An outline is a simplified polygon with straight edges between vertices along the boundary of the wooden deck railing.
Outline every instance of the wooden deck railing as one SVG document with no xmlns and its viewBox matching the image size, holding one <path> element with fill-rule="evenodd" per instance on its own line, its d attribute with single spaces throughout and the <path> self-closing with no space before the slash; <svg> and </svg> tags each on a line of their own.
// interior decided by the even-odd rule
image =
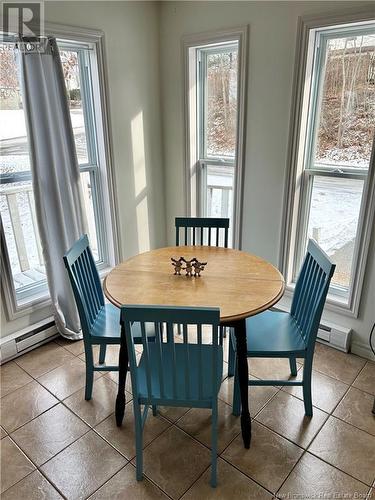
<svg viewBox="0 0 375 500">
<path fill-rule="evenodd" d="M 9 211 L 10 220 L 12 225 L 13 234 L 16 248 L 18 261 L 22 273 L 31 269 L 31 268 L 28 256 L 27 247 L 25 240 L 25 236 L 22 225 L 20 210 L 19 194 L 24 193 L 28 209 L 31 215 L 32 224 L 35 236 L 36 245 L 37 245 L 38 258 L 40 266 L 44 266 L 44 264 L 40 242 L 35 210 L 35 206 L 32 187 L 31 185 L 27 185 L 7 188 L 4 184 L 0 195 L 5 196 L 5 197 Z"/>
</svg>

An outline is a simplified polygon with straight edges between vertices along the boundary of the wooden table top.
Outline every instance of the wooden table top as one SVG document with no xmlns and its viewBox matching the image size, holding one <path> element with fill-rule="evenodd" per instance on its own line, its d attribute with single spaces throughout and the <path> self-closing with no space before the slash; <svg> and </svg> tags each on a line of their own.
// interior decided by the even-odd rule
<svg viewBox="0 0 375 500">
<path fill-rule="evenodd" d="M 104 292 L 109 301 L 116 306 L 135 304 L 211 307 L 220 307 L 221 322 L 235 321 L 251 316 L 267 309 L 276 303 L 284 294 L 284 279 L 280 272 L 272 265 L 259 257 L 237 250 L 218 247 L 196 246 L 181 246 L 161 248 L 137 255 L 116 266 L 107 276 L 104 282 Z M 183 270 L 181 276 L 174 275 L 174 269 L 171 263 L 171 257 L 178 258 L 182 256 L 189 260 L 195 257 L 201 262 L 208 262 L 200 277 L 186 277 Z"/>
</svg>

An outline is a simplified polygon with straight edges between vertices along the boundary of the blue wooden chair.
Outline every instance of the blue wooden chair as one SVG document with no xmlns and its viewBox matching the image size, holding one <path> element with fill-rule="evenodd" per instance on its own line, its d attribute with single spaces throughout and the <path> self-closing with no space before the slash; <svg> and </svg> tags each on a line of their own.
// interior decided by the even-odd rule
<svg viewBox="0 0 375 500">
<path fill-rule="evenodd" d="M 229 218 L 218 218 L 182 217 L 175 217 L 176 239 L 176 246 L 185 245 L 193 245 L 222 246 L 226 248 L 228 247 Z M 184 242 L 180 244 L 180 234 L 182 228 L 183 230 Z"/>
<path fill-rule="evenodd" d="M 93 256 L 89 244 L 88 237 L 84 234 L 63 257 L 68 273 L 72 287 L 81 323 L 84 343 L 86 362 L 86 380 L 85 399 L 90 400 L 92 395 L 94 371 L 118 371 L 120 366 L 102 366 L 105 362 L 106 348 L 108 344 L 120 344 L 120 309 L 110 304 L 105 302 L 100 280 Z M 92 345 L 100 345 L 99 360 L 99 365 L 94 364 Z M 135 325 L 133 331 L 136 343 L 141 341 L 141 334 L 139 325 Z M 154 339 L 154 333 L 152 329 L 147 333 Z"/>
<path fill-rule="evenodd" d="M 180 308 L 165 306 L 135 306 L 122 306 L 121 315 L 122 334 L 126 336 L 132 385 L 136 441 L 136 480 L 141 480 L 143 476 L 143 428 L 150 405 L 154 407 L 158 405 L 179 407 L 212 408 L 212 419 L 211 486 L 217 486 L 217 400 L 222 377 L 223 361 L 222 339 L 219 327 L 220 314 L 218 308 Z M 141 329 L 143 352 L 138 363 L 135 350 L 133 328 L 139 321 Z M 175 343 L 173 333 L 174 324 L 181 324 L 183 331 L 183 343 Z M 202 325 L 208 325 L 212 334 L 210 343 L 202 343 Z M 147 328 L 152 325 L 156 333 L 155 342 L 150 342 L 146 334 Z M 164 335 L 162 326 L 166 326 L 166 335 Z M 140 405 L 144 405 L 143 415 Z"/>
<path fill-rule="evenodd" d="M 289 358 L 291 376 L 297 376 L 296 358 L 304 358 L 303 377 L 302 381 L 286 380 L 249 380 L 249 386 L 302 386 L 305 410 L 306 416 L 312 416 L 311 377 L 314 349 L 318 329 L 326 298 L 335 267 L 314 240 L 309 240 L 307 252 L 295 289 L 290 313 L 275 311 L 267 311 L 247 319 L 246 326 L 248 357 L 281 358 Z M 236 366 L 235 341 L 233 337 L 230 346 L 229 373 L 235 373 L 233 403 L 233 415 L 240 415 L 240 395 Z"/>
<path fill-rule="evenodd" d="M 228 247 L 228 235 L 230 219 L 228 218 L 213 218 L 209 217 L 205 218 L 197 217 L 175 217 L 176 241 L 176 246 L 185 245 L 203 245 L 220 247 L 218 246 Z M 182 229 L 183 231 L 183 243 L 180 243 L 180 235 Z M 222 326 L 223 330 L 223 336 L 226 337 L 226 328 Z M 178 334 L 181 334 L 181 327 L 177 325 Z"/>
</svg>

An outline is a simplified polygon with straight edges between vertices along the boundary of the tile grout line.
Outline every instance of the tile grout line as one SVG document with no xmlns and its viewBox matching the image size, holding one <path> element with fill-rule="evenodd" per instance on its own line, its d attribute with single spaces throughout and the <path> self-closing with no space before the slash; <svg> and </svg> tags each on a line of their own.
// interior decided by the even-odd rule
<svg viewBox="0 0 375 500">
<path fill-rule="evenodd" d="M 202 477 L 211 467 L 211 465 L 208 466 L 208 467 L 204 469 L 204 470 L 190 486 L 179 496 L 177 500 L 181 500 L 183 496 L 191 490 L 194 486 Z"/>
<path fill-rule="evenodd" d="M 367 360 L 367 361 L 360 371 L 357 375 L 353 382 L 349 385 L 352 387 L 366 393 L 366 394 L 370 394 L 370 395 L 375 397 L 375 393 L 370 393 L 367 391 L 359 388 L 353 385 L 365 369 L 368 365 L 373 364 L 375 370 L 375 362 L 373 362 L 369 360 Z"/>
<path fill-rule="evenodd" d="M 144 475 L 148 481 L 149 481 L 155 486 L 165 495 L 172 500 L 174 500 L 172 496 L 170 495 L 159 486 L 151 477 L 147 476 L 148 475 L 144 473 Z M 135 472 L 136 467 L 130 462 L 129 462 L 131 466 L 132 466 L 134 470 L 133 471 L 135 474 L 136 470 Z"/>
<path fill-rule="evenodd" d="M 79 357 L 78 355 L 75 355 L 68 350 L 56 343 L 54 339 L 51 341 L 46 343 L 39 346 L 35 349 L 29 351 L 23 355 L 22 355 L 10 360 L 9 362 L 14 362 L 17 366 L 19 368 L 22 370 L 34 380 L 39 380 L 37 379 L 46 375 L 56 369 L 71 361 L 76 358 L 80 359 L 80 361 L 82 361 Z M 38 378 L 31 374 L 24 368 L 20 365 L 19 365 L 17 360 L 28 354 L 32 352 L 36 352 L 39 348 L 49 345 L 51 343 L 53 343 L 59 347 L 65 349 L 72 357 L 72 359 L 66 361 L 60 365 L 58 365 L 53 368 L 48 370 L 44 373 L 40 374 Z"/>
<path fill-rule="evenodd" d="M 320 460 L 329 465 L 335 469 L 357 481 L 363 484 L 368 487 L 371 487 L 361 479 L 359 479 L 351 474 L 347 472 L 344 471 L 337 466 L 332 464 L 326 460 L 322 458 L 317 455 L 312 451 L 308 450 L 305 451 L 309 453 L 312 455 L 316 458 Z"/>
<path fill-rule="evenodd" d="M 173 427 L 185 434 L 186 436 L 205 448 L 209 451 L 212 450 L 204 444 L 199 441 L 193 436 L 189 434 L 185 431 L 176 425 L 177 420 L 183 417 L 186 413 L 180 417 L 166 429 L 153 440 L 149 443 L 143 449 L 144 452 L 156 439 L 160 437 L 168 431 Z M 154 482 L 154 480 L 144 472 L 144 475 L 153 483 L 158 486 L 158 488 L 170 498 L 172 498 L 170 495 Z M 198 477 L 187 489 L 179 498 L 181 498 L 197 481 L 201 476 L 207 469 L 207 467 L 201 475 L 200 473 Z M 135 455 L 130 462 L 131 463 L 136 457 Z M 211 466 L 209 464 L 208 468 Z"/>
<path fill-rule="evenodd" d="M 14 441 L 10 435 L 7 436 L 11 441 L 32 464 L 35 467 L 34 470 L 19 480 L 8 488 L 2 492 L 2 494 L 4 493 L 14 486 L 15 486 L 28 477 L 33 473 L 37 471 L 46 479 L 49 484 L 59 492 L 64 499 L 66 498 L 62 493 L 52 482 L 49 478 L 47 478 L 40 468 L 41 467 L 50 460 L 55 457 L 52 457 L 44 463 L 42 465 L 38 466 L 22 448 L 18 445 L 16 441 Z"/>
<path fill-rule="evenodd" d="M 57 406 L 62 402 L 59 400 L 55 403 L 50 407 L 43 411 L 39 414 L 34 417 L 21 425 L 17 427 L 11 431 L 7 431 L 7 435 L 11 436 L 10 435 L 18 431 L 35 420 L 39 417 L 43 415 Z"/>
<path fill-rule="evenodd" d="M 135 458 L 136 458 L 136 455 L 132 456 L 130 459 L 127 457 L 103 436 L 98 432 L 96 428 L 93 427 L 91 430 L 92 430 L 103 440 L 107 443 L 117 452 L 130 462 Z M 171 423 L 167 420 L 169 424 L 169 426 L 151 440 L 142 450 L 146 449 L 147 447 L 159 437 L 165 433 L 173 424 Z M 97 424 L 95 427 L 111 416 L 114 415 L 114 412 Z M 160 415 L 162 418 L 165 418 Z"/>
<path fill-rule="evenodd" d="M 234 464 L 230 462 L 224 456 L 220 455 L 220 458 L 240 473 L 255 483 L 263 489 L 268 492 L 272 495 L 274 495 L 274 493 L 255 479 L 240 469 Z"/>
<path fill-rule="evenodd" d="M 136 469 L 135 468 L 133 464 L 132 465 L 131 460 L 129 460 L 123 467 L 115 473 L 109 478 L 100 486 L 96 489 L 87 497 L 85 497 L 85 500 L 86 500 L 90 498 L 111 480 L 116 475 L 125 469 L 125 467 L 130 466 L 134 469 Z M 157 485 L 154 481 L 144 474 L 147 480 L 151 483 L 160 491 L 165 495 L 172 500 L 174 499 L 169 495 Z M 135 474 L 135 470 L 133 471 Z"/>
<path fill-rule="evenodd" d="M 307 453 L 307 449 L 303 449 L 303 452 L 297 461 L 289 472 L 284 480 L 280 486 L 274 494 L 277 498 L 277 495 L 280 491 L 284 485 L 287 481 L 290 476 L 301 460 L 305 455 Z"/>
</svg>

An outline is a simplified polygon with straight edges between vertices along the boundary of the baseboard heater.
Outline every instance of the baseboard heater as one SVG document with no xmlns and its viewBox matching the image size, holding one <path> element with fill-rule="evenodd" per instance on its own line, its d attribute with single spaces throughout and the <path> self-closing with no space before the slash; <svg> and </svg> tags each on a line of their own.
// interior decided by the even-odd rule
<svg viewBox="0 0 375 500">
<path fill-rule="evenodd" d="M 350 343 L 352 330 L 344 327 L 333 324 L 320 324 L 317 336 L 317 340 L 320 342 L 328 345 L 344 352 L 349 352 L 350 348 Z"/>
<path fill-rule="evenodd" d="M 50 319 L 38 323 L 28 328 L 6 337 L 0 340 L 0 352 L 1 356 L 0 358 L 1 364 L 11 360 L 55 338 L 59 335 L 54 321 L 50 317 Z"/>
</svg>

